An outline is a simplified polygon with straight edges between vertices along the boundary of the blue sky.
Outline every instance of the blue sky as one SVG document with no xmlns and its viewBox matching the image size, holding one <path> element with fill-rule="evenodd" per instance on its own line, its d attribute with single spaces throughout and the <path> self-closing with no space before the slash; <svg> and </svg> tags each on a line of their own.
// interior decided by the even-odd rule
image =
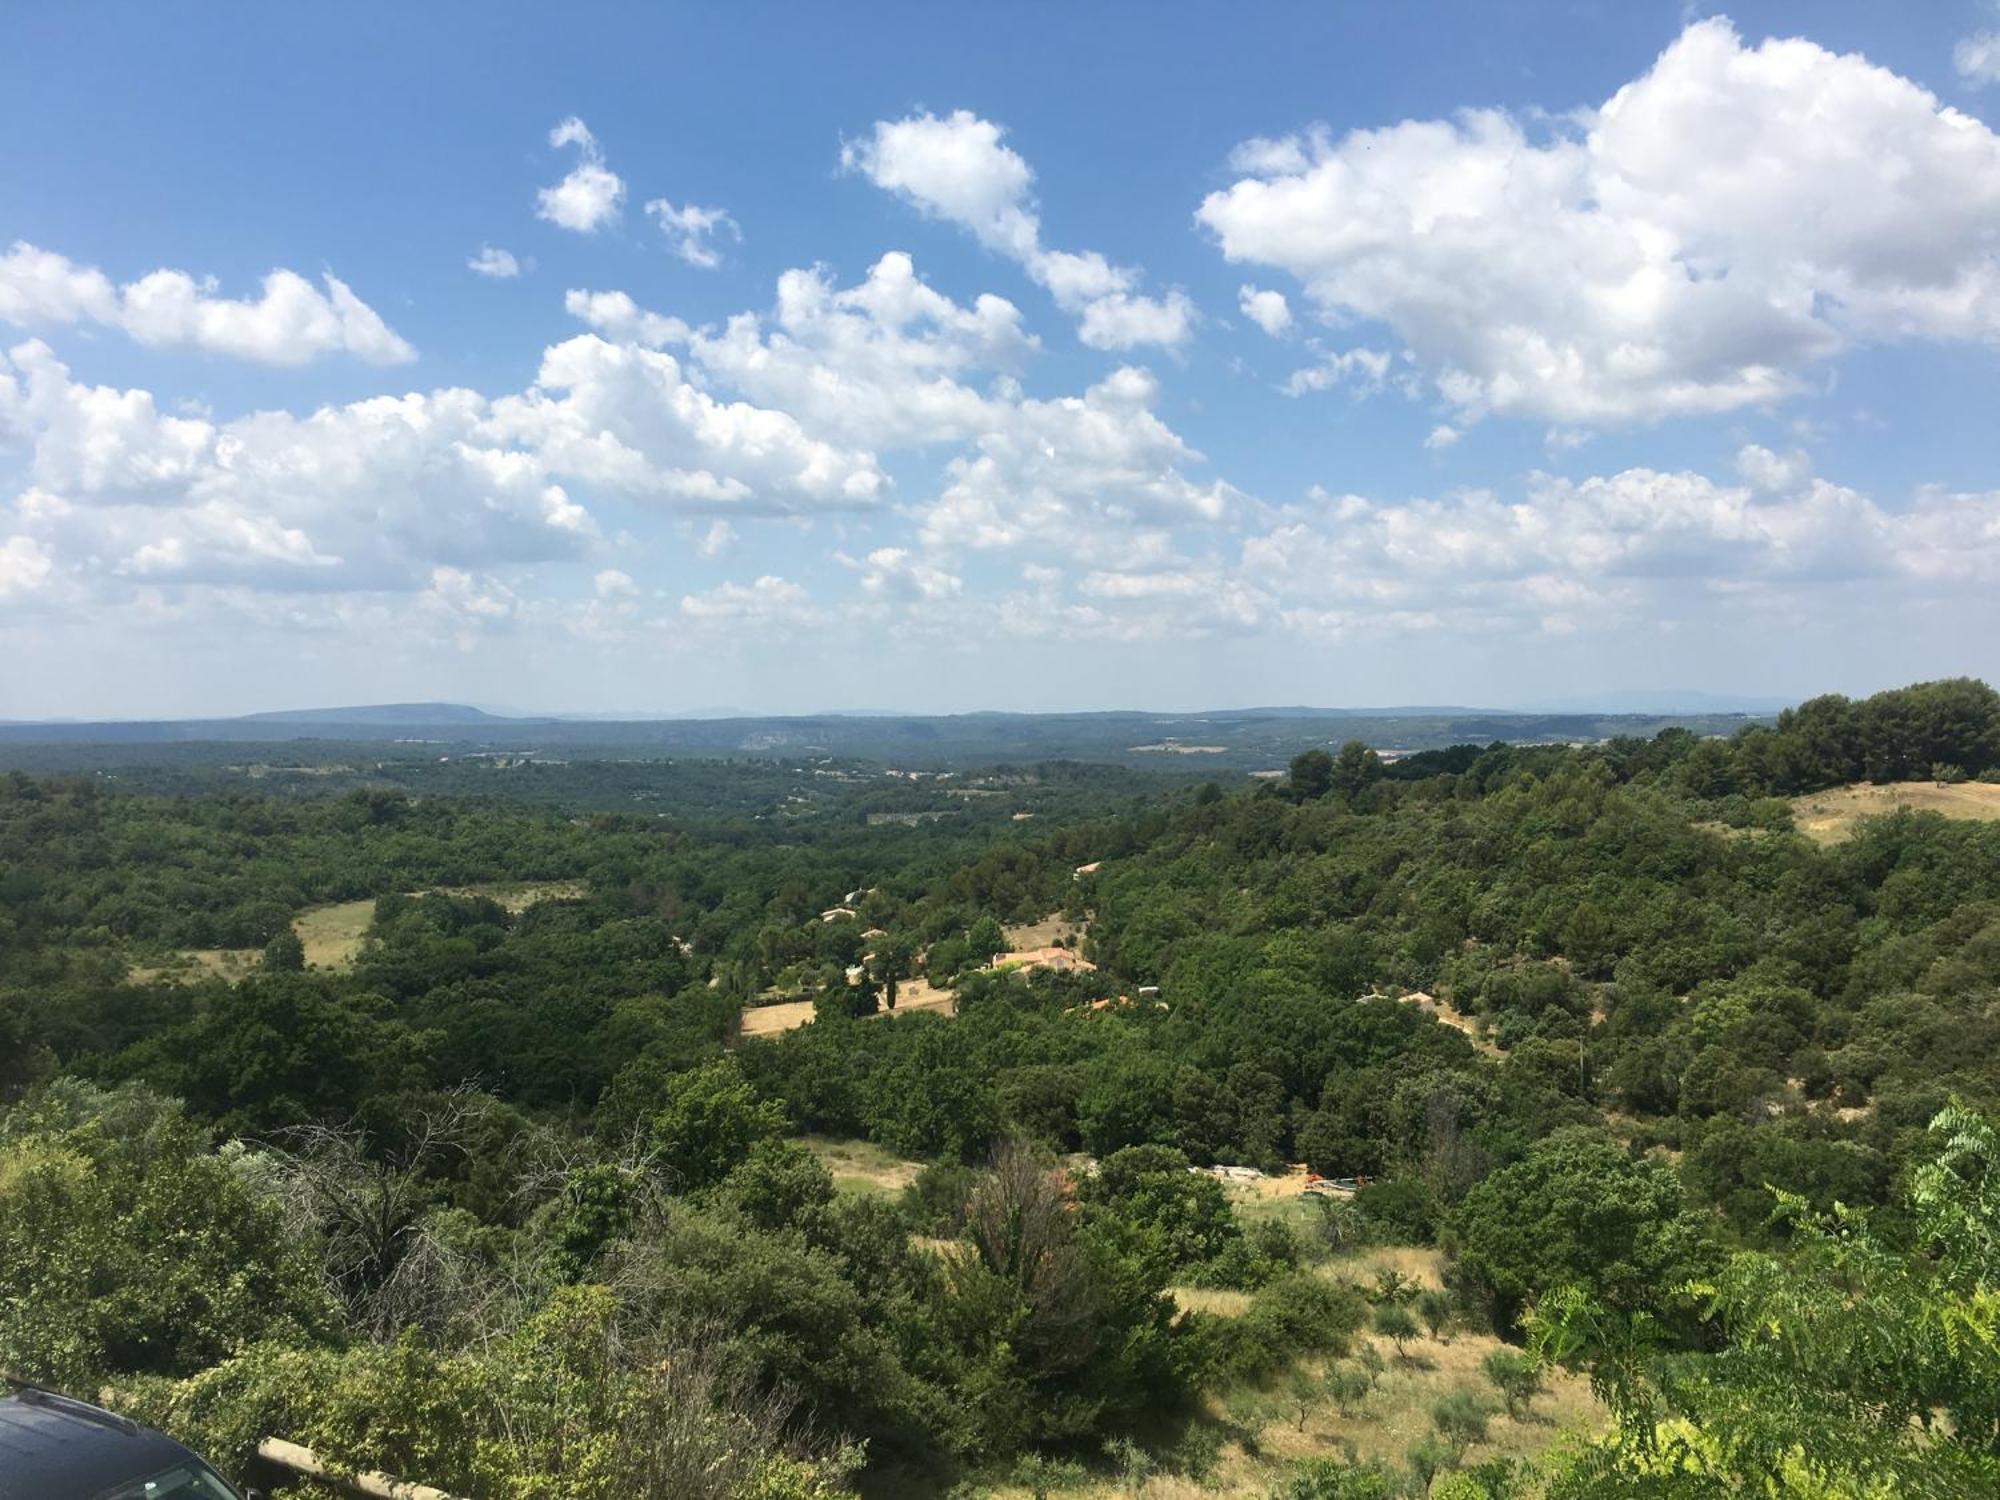
<svg viewBox="0 0 2000 1500">
<path fill-rule="evenodd" d="M 2000 10 L 1987 2 L 1875 5 L 1407 4 L 1306 5 L 502 7 L 46 7 L 15 16 L 0 87 L 0 651 L 0 717 L 226 712 L 314 703 L 450 698 L 541 709 L 1190 707 L 1252 703 L 1531 702 L 1633 688 L 1787 695 L 1994 669 L 1999 610 Z"/>
</svg>

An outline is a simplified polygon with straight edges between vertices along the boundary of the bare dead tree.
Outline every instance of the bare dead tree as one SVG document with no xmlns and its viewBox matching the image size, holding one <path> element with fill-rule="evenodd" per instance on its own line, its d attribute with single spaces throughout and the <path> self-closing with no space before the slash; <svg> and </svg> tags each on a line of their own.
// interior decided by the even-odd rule
<svg viewBox="0 0 2000 1500">
<path fill-rule="evenodd" d="M 1087 1260 L 1075 1241 L 1075 1211 L 1066 1173 L 1023 1142 L 1009 1141 L 996 1148 L 990 1174 L 975 1188 L 968 1206 L 967 1228 L 978 1266 L 1015 1286 L 1030 1311 L 1021 1347 L 1024 1362 L 1039 1374 L 1056 1374 L 1077 1368 L 1088 1360 L 1095 1347 L 1093 1295 Z"/>
<path fill-rule="evenodd" d="M 304 1125 L 287 1133 L 284 1147 L 273 1153 L 272 1185 L 295 1225 L 315 1239 L 329 1284 L 346 1308 L 353 1327 L 382 1337 L 404 1326 L 433 1326 L 469 1284 L 464 1258 L 424 1232 L 424 1218 L 437 1204 L 436 1174 L 449 1168 L 464 1150 L 480 1100 L 471 1089 L 459 1089 L 412 1116 L 399 1140 L 384 1147 L 355 1123 Z"/>
</svg>

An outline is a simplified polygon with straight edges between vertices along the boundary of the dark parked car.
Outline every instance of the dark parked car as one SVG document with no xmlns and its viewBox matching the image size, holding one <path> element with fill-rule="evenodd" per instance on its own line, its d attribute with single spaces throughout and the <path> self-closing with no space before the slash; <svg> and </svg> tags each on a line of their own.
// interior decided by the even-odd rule
<svg viewBox="0 0 2000 1500">
<path fill-rule="evenodd" d="M 0 1385 L 0 1500 L 257 1500 L 257 1491 L 242 1492 L 227 1483 L 193 1452 L 167 1436 L 100 1407 L 27 1383 L 9 1379 Z"/>
</svg>

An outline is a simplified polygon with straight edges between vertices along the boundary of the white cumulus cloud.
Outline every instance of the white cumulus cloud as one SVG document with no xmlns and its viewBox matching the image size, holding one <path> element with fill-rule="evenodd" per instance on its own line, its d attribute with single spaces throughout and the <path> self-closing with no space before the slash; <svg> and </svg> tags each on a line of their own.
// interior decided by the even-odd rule
<svg viewBox="0 0 2000 1500">
<path fill-rule="evenodd" d="M 1234 162 L 1245 177 L 1203 201 L 1197 214 L 1230 260 L 1288 271 L 1324 318 L 1387 323 L 1467 420 L 1492 411 L 1581 425 L 1726 411 L 1799 392 L 1814 366 L 1856 341 L 2000 339 L 2000 136 L 1890 70 L 1795 39 L 1746 46 L 1726 20 L 1691 24 L 1645 73 L 1600 105 L 1551 122 L 1486 109 L 1334 137 L 1323 130 L 1243 147 Z"/>
<path fill-rule="evenodd" d="M 508 250 L 483 244 L 479 251 L 467 261 L 468 268 L 481 276 L 496 280 L 512 279 L 518 277 L 524 269 L 520 260 Z"/>
<path fill-rule="evenodd" d="M 958 575 L 901 547 L 883 547 L 871 551 L 866 558 L 860 583 L 863 592 L 874 596 L 934 601 L 955 597 L 962 592 L 963 580 Z"/>
<path fill-rule="evenodd" d="M 811 597 L 805 587 L 777 575 L 763 575 L 748 583 L 726 582 L 704 592 L 683 595 L 679 605 L 680 613 L 691 621 L 745 626 L 786 626 L 802 624 L 817 616 Z"/>
<path fill-rule="evenodd" d="M 34 538 L 16 534 L 0 544 L 0 601 L 40 589 L 47 581 L 52 565 L 47 551 Z"/>
<path fill-rule="evenodd" d="M 779 277 L 775 305 L 768 315 L 748 313 L 731 318 L 721 332 L 705 332 L 692 340 L 692 354 L 703 368 L 755 400 L 791 411 L 818 432 L 873 449 L 964 439 L 1006 422 L 1010 402 L 967 382 L 980 371 L 1012 372 L 1035 350 L 1035 341 L 1021 329 L 1019 310 L 1003 298 L 984 294 L 968 307 L 938 293 L 919 278 L 908 254 L 892 251 L 873 264 L 861 284 L 840 289 L 824 267 L 788 270 Z"/>
<path fill-rule="evenodd" d="M 1958 41 L 1954 47 L 1953 60 L 1955 70 L 1961 78 L 1976 86 L 2000 82 L 2000 32 L 1977 32 Z"/>
<path fill-rule="evenodd" d="M 724 234 L 733 241 L 741 242 L 741 231 L 733 217 L 724 209 L 692 205 L 677 206 L 665 199 L 654 199 L 645 204 L 645 212 L 653 217 L 677 256 L 686 263 L 700 268 L 711 269 L 721 264 L 722 255 L 713 242 L 715 238 Z"/>
<path fill-rule="evenodd" d="M 189 347 L 270 364 L 297 365 L 329 353 L 347 353 L 373 364 L 403 364 L 416 358 L 414 349 L 340 279 L 326 272 L 319 288 L 292 270 L 276 269 L 264 277 L 259 298 L 239 300 L 218 296 L 215 279 L 163 268 L 119 287 L 102 271 L 24 242 L 16 242 L 0 260 L 0 322 L 32 327 L 93 323 L 121 330 L 142 344 L 161 347 Z"/>
<path fill-rule="evenodd" d="M 1363 392 L 1378 389 L 1390 371 L 1391 358 L 1386 352 L 1366 347 L 1326 354 L 1316 364 L 1295 370 L 1280 388 L 1285 395 L 1296 397 L 1309 393 L 1322 392 L 1343 384 L 1351 384 Z"/>
<path fill-rule="evenodd" d="M 1291 328 L 1293 319 L 1288 301 L 1282 292 L 1246 284 L 1239 289 L 1239 307 L 1243 315 L 1272 337 L 1281 337 Z"/>
<path fill-rule="evenodd" d="M 537 216 L 571 232 L 592 233 L 618 218 L 625 191 L 624 181 L 605 165 L 599 143 L 581 119 L 571 116 L 552 128 L 549 137 L 550 148 L 577 147 L 580 156 L 576 166 L 555 185 L 538 190 Z"/>
<path fill-rule="evenodd" d="M 1025 160 L 1004 143 L 1002 127 L 962 109 L 942 118 L 928 113 L 875 123 L 868 137 L 842 145 L 842 166 L 863 173 L 873 184 L 904 198 L 925 213 L 960 225 L 988 248 L 1019 263 L 1065 310 L 1078 318 L 1079 339 L 1093 348 L 1128 349 L 1145 343 L 1175 347 L 1190 337 L 1196 317 L 1192 302 L 1177 289 L 1160 298 L 1138 292 L 1141 272 L 1112 264 L 1100 253 L 1052 250 L 1042 243 L 1040 217 L 1032 196 L 1033 174 Z"/>
</svg>

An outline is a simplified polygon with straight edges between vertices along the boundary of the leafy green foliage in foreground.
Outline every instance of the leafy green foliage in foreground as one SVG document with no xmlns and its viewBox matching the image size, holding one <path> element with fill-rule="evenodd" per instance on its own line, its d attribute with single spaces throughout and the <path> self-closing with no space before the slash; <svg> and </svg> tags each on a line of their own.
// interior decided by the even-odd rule
<svg viewBox="0 0 2000 1500">
<path fill-rule="evenodd" d="M 1917 1253 L 1888 1243 L 1862 1213 L 1844 1208 L 1819 1216 L 1793 1195 L 1778 1194 L 1777 1214 L 1793 1228 L 1787 1256 L 1750 1251 L 1732 1257 L 1713 1279 L 1679 1288 L 1707 1337 L 1674 1341 L 1651 1316 L 1610 1311 L 1582 1285 L 1565 1286 L 1529 1318 L 1533 1349 L 1545 1359 L 1586 1368 L 1620 1422 L 1616 1436 L 1560 1474 L 1556 1496 L 1716 1496 L 1758 1493 L 1846 1496 L 1968 1497 L 2000 1491 L 2000 1188 L 2000 1138 L 1987 1120 L 1953 1105 L 1930 1122 L 1936 1150 L 1914 1173 L 1908 1205 L 1915 1223 Z"/>
</svg>

